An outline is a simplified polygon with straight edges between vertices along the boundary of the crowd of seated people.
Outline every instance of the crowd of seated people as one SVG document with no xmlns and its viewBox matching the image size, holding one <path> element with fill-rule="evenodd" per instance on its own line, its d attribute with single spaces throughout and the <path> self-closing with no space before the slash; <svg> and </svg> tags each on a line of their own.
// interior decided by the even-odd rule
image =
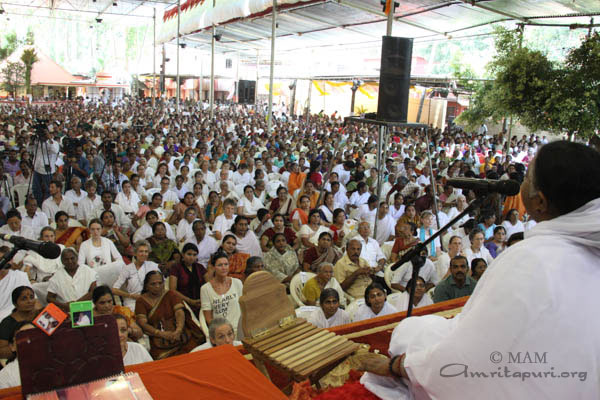
<svg viewBox="0 0 600 400">
<path fill-rule="evenodd" d="M 268 271 L 291 292 L 297 288 L 304 305 L 316 307 L 309 320 L 322 328 L 407 310 L 412 266 L 409 262 L 393 272 L 388 267 L 418 243 L 428 239 L 476 198 L 476 193 L 446 185 L 448 178 L 523 179 L 528 161 L 545 141 L 534 136 L 506 138 L 451 129 L 433 131 L 431 171 L 424 140 L 416 131 L 392 130 L 382 172 L 374 165 L 377 131 L 370 126 L 350 125 L 342 129 L 342 119 L 325 115 L 274 119 L 274 134 L 266 132 L 265 115 L 251 107 L 235 105 L 216 109 L 214 124 L 199 103 L 186 103 L 177 115 L 168 101 L 158 101 L 156 109 L 133 98 L 116 105 L 70 102 L 49 107 L 5 106 L 0 114 L 0 138 L 10 151 L 0 167 L 8 186 L 32 184 L 25 198 L 18 198 L 17 190 L 0 190 L 0 232 L 58 244 L 62 252 L 59 259 L 49 261 L 33 251 L 19 251 L 0 273 L 0 358 L 13 358 L 12 343 L 18 325 L 32 320 L 41 308 L 51 302 L 67 312 L 71 302 L 92 299 L 97 315 L 114 314 L 118 319 L 123 356 L 127 363 L 158 359 L 228 343 L 241 338 L 239 301 L 246 278 L 255 271 Z M 471 294 L 488 265 L 536 223 L 527 216 L 519 196 L 495 199 L 495 205 L 464 216 L 424 250 L 426 261 L 416 281 L 414 307 Z M 49 120 L 44 142 L 33 141 L 33 119 Z M 362 299 L 352 317 L 343 309 Z M 66 158 L 66 140 L 75 148 L 74 157 Z M 209 328 L 207 337 L 196 321 L 203 320 Z M 2 241 L 0 253 L 6 253 L 13 245 Z M 42 150 L 48 155 L 46 161 L 33 155 Z"/>
</svg>

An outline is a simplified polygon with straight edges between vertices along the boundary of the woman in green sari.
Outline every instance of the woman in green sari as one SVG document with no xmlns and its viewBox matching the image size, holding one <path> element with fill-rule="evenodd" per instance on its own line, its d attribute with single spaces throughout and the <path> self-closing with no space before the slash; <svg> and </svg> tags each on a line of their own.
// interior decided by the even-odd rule
<svg viewBox="0 0 600 400">
<path fill-rule="evenodd" d="M 206 341 L 205 337 L 198 323 L 194 321 L 190 309 L 175 291 L 165 291 L 163 275 L 155 270 L 146 274 L 141 295 L 136 301 L 135 313 L 138 324 L 150 338 L 150 353 L 155 360 L 162 359 L 176 355 L 188 353 L 188 352 Z"/>
<path fill-rule="evenodd" d="M 181 256 L 176 242 L 166 237 L 166 228 L 163 222 L 158 221 L 152 227 L 153 235 L 148 240 L 151 246 L 151 252 L 150 250 L 149 260 L 158 264 L 159 267 L 163 274 L 168 275 L 171 268 L 173 266 L 180 262 Z"/>
</svg>

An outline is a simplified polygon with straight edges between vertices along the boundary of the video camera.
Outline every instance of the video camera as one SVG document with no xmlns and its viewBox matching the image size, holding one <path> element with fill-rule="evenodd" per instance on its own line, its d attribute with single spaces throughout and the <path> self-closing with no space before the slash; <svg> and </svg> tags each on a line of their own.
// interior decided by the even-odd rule
<svg viewBox="0 0 600 400">
<path fill-rule="evenodd" d="M 78 147 L 82 145 L 80 140 L 76 138 L 64 137 L 62 141 L 63 150 L 67 157 L 69 159 L 77 156 L 76 152 L 77 148 Z"/>
<path fill-rule="evenodd" d="M 43 141 L 47 140 L 48 125 L 49 121 L 50 120 L 44 119 L 36 119 L 33 124 L 32 127 L 34 129 L 36 137 L 39 139 L 37 140 Z"/>
<path fill-rule="evenodd" d="M 101 146 L 103 150 L 104 154 L 106 158 L 110 163 L 114 163 L 116 160 L 117 141 L 108 140 L 104 142 L 103 142 Z"/>
</svg>

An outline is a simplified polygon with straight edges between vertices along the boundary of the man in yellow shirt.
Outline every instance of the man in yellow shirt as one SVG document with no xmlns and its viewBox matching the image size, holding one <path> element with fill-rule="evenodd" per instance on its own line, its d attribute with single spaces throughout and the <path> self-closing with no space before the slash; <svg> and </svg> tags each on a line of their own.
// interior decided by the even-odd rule
<svg viewBox="0 0 600 400">
<path fill-rule="evenodd" d="M 347 243 L 346 252 L 342 258 L 335 264 L 334 271 L 334 275 L 344 291 L 354 298 L 363 298 L 366 287 L 372 283 L 371 275 L 373 271 L 369 266 L 366 260 L 359 257 L 362 249 L 362 245 L 357 239 L 352 239 Z"/>
</svg>

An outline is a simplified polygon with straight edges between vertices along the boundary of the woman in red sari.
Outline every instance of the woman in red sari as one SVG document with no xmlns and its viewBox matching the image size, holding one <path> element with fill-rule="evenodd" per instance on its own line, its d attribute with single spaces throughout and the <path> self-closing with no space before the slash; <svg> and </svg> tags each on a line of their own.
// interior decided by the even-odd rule
<svg viewBox="0 0 600 400">
<path fill-rule="evenodd" d="M 229 261 L 229 272 L 228 276 L 239 279 L 243 281 L 245 280 L 245 274 L 246 262 L 250 256 L 249 254 L 236 251 L 237 240 L 235 236 L 231 234 L 229 234 L 224 237 L 222 244 L 221 249 L 227 256 Z M 212 276 L 214 276 L 214 267 Z"/>
<path fill-rule="evenodd" d="M 62 244 L 66 247 L 71 247 L 78 250 L 81 243 L 89 238 L 89 231 L 84 227 L 69 227 L 68 222 L 69 218 L 67 213 L 63 211 L 58 211 L 55 216 L 56 228 L 55 232 L 56 236 L 55 243 Z"/>
<path fill-rule="evenodd" d="M 174 291 L 164 291 L 164 280 L 162 274 L 158 271 L 152 271 L 145 275 L 142 293 L 136 302 L 135 314 L 138 324 L 150 339 L 150 353 L 155 360 L 163 359 L 172 356 L 186 353 L 206 341 L 201 329 L 192 319 L 189 309 Z"/>
</svg>

